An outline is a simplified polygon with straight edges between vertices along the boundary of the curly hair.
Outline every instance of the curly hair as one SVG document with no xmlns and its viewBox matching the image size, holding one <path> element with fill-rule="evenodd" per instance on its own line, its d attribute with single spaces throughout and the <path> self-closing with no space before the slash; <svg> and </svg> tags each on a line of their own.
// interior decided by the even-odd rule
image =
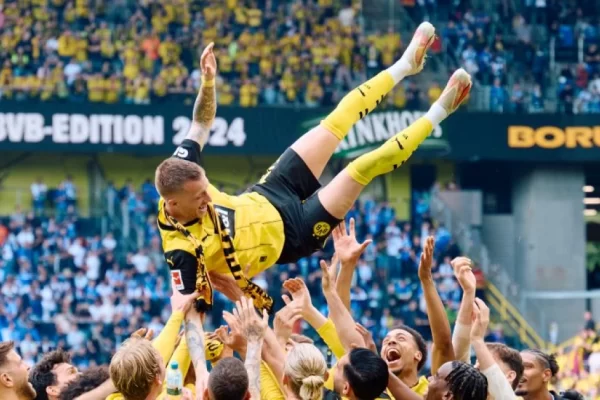
<svg viewBox="0 0 600 400">
<path fill-rule="evenodd" d="M 549 354 L 542 351 L 538 349 L 528 349 L 523 351 L 524 352 L 529 353 L 535 356 L 541 363 L 544 368 L 550 370 L 553 377 L 557 375 L 560 369 L 558 363 L 554 354 Z"/>
<path fill-rule="evenodd" d="M 58 349 L 45 354 L 43 357 L 38 363 L 34 365 L 29 374 L 29 381 L 32 385 L 37 393 L 36 400 L 48 400 L 47 388 L 57 384 L 57 376 L 54 370 L 55 366 L 65 363 L 70 365 L 71 361 L 71 355 L 62 349 Z"/>
<path fill-rule="evenodd" d="M 88 369 L 70 383 L 61 391 L 60 400 L 73 400 L 86 393 L 98 387 L 110 378 L 108 367 L 104 366 L 102 367 L 93 367 Z"/>
<path fill-rule="evenodd" d="M 463 362 L 455 361 L 452 364 L 452 371 L 447 375 L 446 379 L 449 388 L 455 400 L 486 400 L 488 393 L 488 385 L 487 378 L 478 370 L 469 364 Z"/>
</svg>

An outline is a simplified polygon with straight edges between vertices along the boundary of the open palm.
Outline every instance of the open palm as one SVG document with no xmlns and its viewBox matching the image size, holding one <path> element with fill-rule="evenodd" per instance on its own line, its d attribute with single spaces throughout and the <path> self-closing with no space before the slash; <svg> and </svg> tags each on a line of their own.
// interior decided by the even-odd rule
<svg viewBox="0 0 600 400">
<path fill-rule="evenodd" d="M 347 229 L 344 220 L 333 230 L 332 234 L 334 242 L 335 251 L 342 265 L 355 265 L 362 254 L 372 241 L 373 240 L 367 240 L 363 243 L 359 243 L 356 238 L 355 221 L 352 217 L 349 222 L 349 230 Z"/>
</svg>

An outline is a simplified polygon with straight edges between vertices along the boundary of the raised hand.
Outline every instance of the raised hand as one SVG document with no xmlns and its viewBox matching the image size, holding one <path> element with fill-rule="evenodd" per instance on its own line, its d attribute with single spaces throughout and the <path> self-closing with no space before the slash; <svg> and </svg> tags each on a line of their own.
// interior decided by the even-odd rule
<svg viewBox="0 0 600 400">
<path fill-rule="evenodd" d="M 473 311 L 473 324 L 471 328 L 471 341 L 474 342 L 478 340 L 484 340 L 488 325 L 489 325 L 490 311 L 486 304 L 480 299 L 476 297 L 475 301 L 475 305 Z"/>
<path fill-rule="evenodd" d="M 214 289 L 225 295 L 227 298 L 233 302 L 239 301 L 244 295 L 243 291 L 238 285 L 234 277 L 230 274 L 226 274 L 218 273 L 213 271 L 208 273 L 210 279 Z"/>
<path fill-rule="evenodd" d="M 309 291 L 305 283 L 302 279 L 298 278 L 288 279 L 283 283 L 283 287 L 290 292 L 292 296 L 293 302 L 298 304 L 301 308 L 301 312 L 306 312 L 313 306 L 311 296 Z M 284 297 L 284 301 L 289 304 L 289 298 L 287 302 Z"/>
<path fill-rule="evenodd" d="M 236 302 L 236 307 L 234 310 L 234 315 L 237 313 L 241 326 L 242 331 L 249 342 L 262 340 L 268 326 L 268 314 L 266 310 L 263 309 L 262 318 L 259 317 L 251 300 L 245 297 L 243 297 L 240 301 Z"/>
<path fill-rule="evenodd" d="M 203 77 L 207 80 L 211 80 L 215 78 L 217 67 L 216 58 L 213 51 L 214 44 L 212 41 L 203 51 L 200 60 L 200 64 Z"/>
<path fill-rule="evenodd" d="M 423 249 L 420 260 L 418 271 L 418 275 L 421 281 L 428 279 L 432 279 L 432 273 L 431 271 L 433 259 L 433 254 L 435 245 L 435 241 L 433 236 L 429 236 L 426 240 Z"/>
<path fill-rule="evenodd" d="M 372 242 L 371 239 L 359 244 L 356 238 L 355 221 L 352 217 L 349 222 L 349 230 L 347 230 L 345 222 L 343 221 L 333 230 L 332 234 L 334 243 L 335 251 L 338 256 L 342 266 L 356 266 L 357 262 L 361 255 Z"/>
<path fill-rule="evenodd" d="M 369 330 L 359 323 L 356 323 L 356 329 L 358 333 L 360 333 L 363 338 L 364 341 L 367 348 L 377 354 L 377 348 L 373 338 L 372 334 Z"/>
<path fill-rule="evenodd" d="M 195 292 L 188 295 L 184 295 L 179 292 L 172 281 L 172 294 L 170 299 L 172 312 L 179 311 L 183 312 L 185 315 L 191 308 L 195 301 L 199 296 L 199 292 Z"/>
<path fill-rule="evenodd" d="M 451 261 L 451 265 L 454 271 L 456 277 L 464 292 L 474 293 L 476 289 L 476 280 L 475 276 L 472 271 L 472 261 L 465 257 L 457 257 Z"/>
<path fill-rule="evenodd" d="M 229 332 L 225 326 L 219 328 L 215 332 L 220 341 L 224 343 L 228 347 L 240 354 L 245 354 L 246 347 L 247 343 L 243 333 L 239 319 L 234 315 L 226 311 L 223 312 L 223 317 L 229 328 Z"/>
<path fill-rule="evenodd" d="M 142 328 L 141 328 L 137 330 L 129 337 L 134 338 L 140 338 L 148 340 L 152 340 L 154 333 L 152 329 Z"/>
<path fill-rule="evenodd" d="M 322 287 L 324 293 L 328 293 L 335 290 L 335 287 L 337 275 L 337 270 L 338 258 L 336 254 L 334 254 L 331 261 L 329 266 L 325 260 L 320 260 L 320 265 L 322 272 Z"/>
<path fill-rule="evenodd" d="M 292 301 L 285 295 L 283 296 L 286 306 L 276 313 L 274 321 L 274 332 L 280 344 L 285 345 L 285 344 L 293 332 L 294 325 L 302 316 L 302 306 L 297 300 Z"/>
</svg>

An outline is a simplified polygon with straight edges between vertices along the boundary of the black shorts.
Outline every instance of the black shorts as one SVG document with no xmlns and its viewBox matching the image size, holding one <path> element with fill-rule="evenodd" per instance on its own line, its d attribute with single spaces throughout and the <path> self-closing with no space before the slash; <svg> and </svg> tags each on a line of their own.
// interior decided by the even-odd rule
<svg viewBox="0 0 600 400">
<path fill-rule="evenodd" d="M 326 211 L 319 201 L 317 193 L 322 186 L 299 155 L 289 147 L 283 154 L 267 171 L 259 183 L 253 186 L 250 190 L 259 193 L 268 199 L 279 212 L 283 220 L 284 225 L 285 243 L 281 254 L 277 262 L 281 264 L 295 262 L 299 259 L 310 255 L 316 251 L 322 249 L 329 234 L 341 221 Z"/>
</svg>

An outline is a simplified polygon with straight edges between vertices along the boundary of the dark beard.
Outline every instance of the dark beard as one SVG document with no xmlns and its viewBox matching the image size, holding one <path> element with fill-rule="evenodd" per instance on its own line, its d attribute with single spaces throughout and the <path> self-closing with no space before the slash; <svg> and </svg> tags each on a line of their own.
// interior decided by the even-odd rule
<svg viewBox="0 0 600 400">
<path fill-rule="evenodd" d="M 524 396 L 528 395 L 528 391 L 526 390 L 521 390 L 517 389 L 516 391 L 515 389 L 515 395 L 520 397 L 524 397 Z"/>
</svg>

